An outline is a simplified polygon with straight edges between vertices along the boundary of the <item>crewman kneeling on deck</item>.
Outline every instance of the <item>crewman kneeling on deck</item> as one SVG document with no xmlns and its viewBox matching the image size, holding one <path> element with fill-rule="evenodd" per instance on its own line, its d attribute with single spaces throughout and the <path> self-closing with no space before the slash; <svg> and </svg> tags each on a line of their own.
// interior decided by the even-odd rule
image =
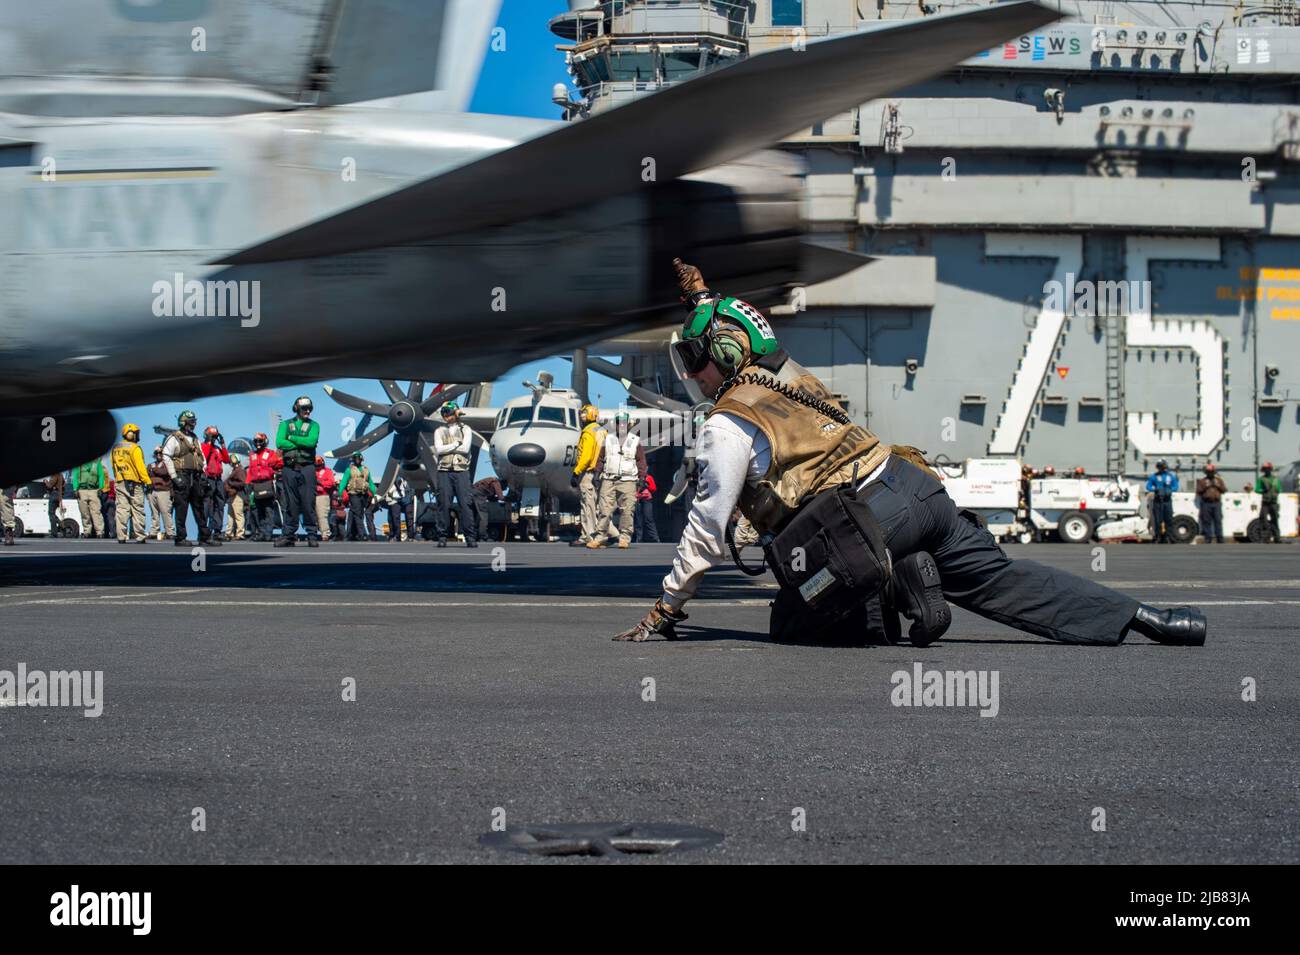
<svg viewBox="0 0 1300 955">
<path fill-rule="evenodd" d="M 710 293 L 696 268 L 674 261 L 684 298 L 693 309 L 675 346 L 688 374 L 716 404 L 697 438 L 700 485 L 662 594 L 642 620 L 613 639 L 640 642 L 656 634 L 672 639 L 704 572 L 722 561 L 725 527 L 736 504 L 762 536 L 770 565 L 783 588 L 777 605 L 793 600 L 812 609 L 840 613 L 895 586 L 911 591 L 903 602 L 925 602 L 931 623 L 942 629 L 946 607 L 934 603 L 936 596 L 998 622 L 1065 643 L 1118 645 L 1131 629 L 1159 643 L 1200 646 L 1206 640 L 1206 617 L 1196 608 L 1156 609 L 1093 582 L 1036 562 L 1009 559 L 987 530 L 957 508 L 914 449 L 892 448 L 847 417 L 823 383 L 782 351 L 768 322 L 751 304 Z M 927 553 L 901 580 L 891 566 Z M 773 632 L 781 629 L 774 605 Z"/>
</svg>

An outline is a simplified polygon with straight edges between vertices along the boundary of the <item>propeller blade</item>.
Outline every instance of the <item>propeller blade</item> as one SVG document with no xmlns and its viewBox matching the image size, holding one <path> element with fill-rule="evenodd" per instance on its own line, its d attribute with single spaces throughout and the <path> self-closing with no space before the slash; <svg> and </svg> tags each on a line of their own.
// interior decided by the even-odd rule
<svg viewBox="0 0 1300 955">
<path fill-rule="evenodd" d="M 390 434 L 390 424 L 386 420 L 379 427 L 357 439 L 331 452 L 332 457 L 345 460 L 350 458 L 352 454 L 370 447 Z"/>
<path fill-rule="evenodd" d="M 664 499 L 664 504 L 670 504 L 683 495 L 688 485 L 687 469 L 684 461 L 674 475 L 674 481 L 672 487 Z"/>
<path fill-rule="evenodd" d="M 424 381 L 411 380 L 406 396 L 408 401 L 412 401 L 419 405 L 422 400 Z"/>
<path fill-rule="evenodd" d="M 378 379 L 381 386 L 392 403 L 398 402 L 405 399 L 406 395 L 394 380 Z"/>
<path fill-rule="evenodd" d="M 624 375 L 622 366 L 597 357 L 586 357 L 586 364 L 589 369 L 617 380 L 627 389 L 629 395 L 646 406 L 674 413 L 687 414 L 691 409 L 690 405 L 660 394 L 650 389 L 632 382 Z M 577 365 L 575 359 L 575 371 Z"/>
<path fill-rule="evenodd" d="M 338 403 L 350 409 L 371 414 L 380 417 L 386 418 L 388 413 L 388 407 L 350 394 L 339 390 L 329 385 L 324 385 L 325 393 Z"/>
<path fill-rule="evenodd" d="M 436 464 L 428 438 L 421 433 L 417 438 L 420 460 L 424 467 L 426 474 L 427 488 L 436 489 L 436 475 L 437 471 Z"/>
<path fill-rule="evenodd" d="M 387 493 L 393 482 L 398 468 L 401 463 L 397 457 L 390 456 L 382 476 L 378 489 L 381 496 Z"/>
<path fill-rule="evenodd" d="M 625 378 L 621 364 L 615 364 L 605 359 L 589 355 L 586 359 L 586 364 L 588 369 L 617 380 Z"/>
<path fill-rule="evenodd" d="M 421 409 L 426 416 L 436 413 L 439 407 L 447 401 L 453 400 L 471 390 L 475 386 L 472 384 L 464 385 L 447 385 L 435 392 L 421 404 Z"/>
<path fill-rule="evenodd" d="M 369 428 L 371 422 L 374 416 L 369 413 L 365 413 L 354 432 L 354 434 L 365 434 Z"/>
<path fill-rule="evenodd" d="M 630 396 L 645 405 L 665 411 L 682 415 L 689 415 L 692 409 L 691 405 L 662 395 L 650 389 L 634 383 L 626 379 L 622 379 L 621 382 L 627 390 Z"/>
</svg>

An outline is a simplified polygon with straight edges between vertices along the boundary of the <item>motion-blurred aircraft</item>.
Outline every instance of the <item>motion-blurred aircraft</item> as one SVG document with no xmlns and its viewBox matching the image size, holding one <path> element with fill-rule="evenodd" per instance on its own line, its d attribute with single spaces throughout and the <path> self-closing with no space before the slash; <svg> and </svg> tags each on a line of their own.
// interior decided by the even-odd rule
<svg viewBox="0 0 1300 955">
<path fill-rule="evenodd" d="M 0 0 L 0 411 L 0 484 L 73 465 L 103 451 L 115 437 L 110 409 L 340 377 L 388 377 L 485 381 L 524 361 L 666 321 L 677 303 L 669 261 L 676 254 L 700 265 L 716 286 L 761 303 L 797 284 L 824 280 L 862 264 L 863 258 L 803 243 L 798 203 L 798 161 L 766 147 L 823 119 L 944 70 L 962 59 L 1055 19 L 1047 8 L 1023 1 L 914 20 L 758 54 L 577 123 L 463 114 L 499 7 L 490 0 L 96 0 Z"/>
</svg>

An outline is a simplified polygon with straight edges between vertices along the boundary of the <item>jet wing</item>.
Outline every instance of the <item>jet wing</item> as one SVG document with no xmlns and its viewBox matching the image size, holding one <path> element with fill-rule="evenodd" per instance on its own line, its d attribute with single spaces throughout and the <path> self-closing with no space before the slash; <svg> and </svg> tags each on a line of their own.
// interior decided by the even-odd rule
<svg viewBox="0 0 1300 955">
<path fill-rule="evenodd" d="M 226 84 L 261 91 L 263 99 L 249 99 L 246 109 L 289 108 L 302 103 L 324 106 L 437 90 L 432 99 L 442 108 L 461 111 L 468 105 L 501 0 L 297 0 L 274 3 L 258 0 L 42 0 L 38 3 L 0 0 L 0 109 L 8 99 L 21 104 L 22 111 L 43 112 L 38 90 L 61 94 L 47 99 L 51 111 L 66 116 L 79 99 L 92 115 L 114 110 L 102 96 L 113 84 L 93 81 L 174 83 L 182 95 L 152 100 L 150 109 L 180 114 L 204 114 L 214 109 L 195 84 Z M 64 84 L 79 84 L 71 94 Z"/>
<path fill-rule="evenodd" d="M 534 217 L 643 188 L 647 160 L 653 160 L 655 181 L 663 182 L 743 157 L 830 116 L 920 81 L 1002 41 L 1055 20 L 1059 13 L 1024 0 L 957 13 L 910 20 L 850 35 L 808 42 L 803 49 L 785 49 L 761 53 L 551 132 L 246 249 L 220 261 L 232 265 L 333 255 L 416 242 Z"/>
</svg>

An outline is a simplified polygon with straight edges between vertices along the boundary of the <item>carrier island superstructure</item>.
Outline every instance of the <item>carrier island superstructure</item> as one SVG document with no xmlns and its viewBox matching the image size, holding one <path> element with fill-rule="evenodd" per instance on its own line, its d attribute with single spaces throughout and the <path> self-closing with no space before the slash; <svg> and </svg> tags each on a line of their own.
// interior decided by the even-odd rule
<svg viewBox="0 0 1300 955">
<path fill-rule="evenodd" d="M 1017 455 L 1034 467 L 1083 468 L 1094 474 L 1144 475 L 1163 457 L 1190 478 L 1211 460 L 1239 490 L 1269 458 L 1293 487 L 1300 448 L 1300 121 L 1300 4 L 1105 2 L 1066 3 L 1061 22 L 978 55 L 935 79 L 829 119 L 782 144 L 806 163 L 804 210 L 817 242 L 870 254 L 876 261 L 831 282 L 800 289 L 774 312 L 783 342 L 839 395 L 852 417 L 888 440 L 918 445 L 940 459 Z M 550 21 L 572 76 L 572 89 L 556 89 L 555 102 L 574 120 L 753 52 L 984 4 L 879 0 L 570 0 L 570 10 Z M 653 354 L 629 358 L 636 378 L 663 386 L 671 378 L 665 358 Z"/>
</svg>

